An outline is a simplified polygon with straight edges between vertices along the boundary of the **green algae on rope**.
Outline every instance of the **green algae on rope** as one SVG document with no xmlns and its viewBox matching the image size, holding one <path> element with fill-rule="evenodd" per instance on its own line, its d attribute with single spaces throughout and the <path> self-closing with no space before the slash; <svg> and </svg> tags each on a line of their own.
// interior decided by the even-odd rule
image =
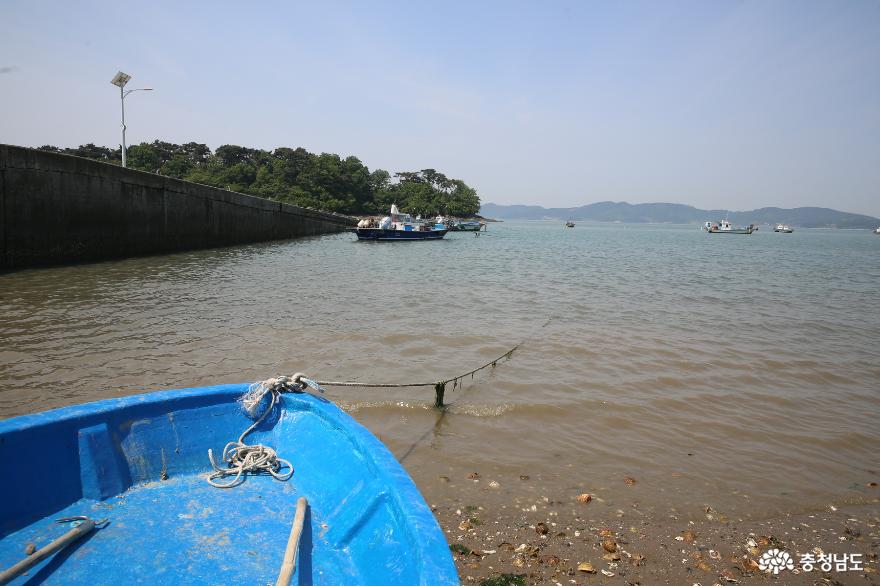
<svg viewBox="0 0 880 586">
<path fill-rule="evenodd" d="M 435 386 L 435 407 L 440 408 L 444 407 L 444 404 L 445 382 L 437 382 Z"/>
</svg>

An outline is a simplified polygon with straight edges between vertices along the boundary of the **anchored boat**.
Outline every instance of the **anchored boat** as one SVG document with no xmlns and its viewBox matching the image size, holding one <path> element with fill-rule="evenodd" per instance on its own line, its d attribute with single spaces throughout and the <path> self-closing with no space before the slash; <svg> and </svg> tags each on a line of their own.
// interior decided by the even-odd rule
<svg viewBox="0 0 880 586">
<path fill-rule="evenodd" d="M 392 204 L 389 216 L 384 217 L 377 223 L 371 220 L 361 220 L 352 231 L 356 233 L 358 240 L 396 241 L 429 240 L 435 240 L 442 239 L 448 231 L 442 217 L 438 216 L 435 222 L 431 224 L 420 219 L 414 220 L 410 214 L 400 212 L 396 204 Z"/>
<path fill-rule="evenodd" d="M 726 218 L 718 223 L 714 223 L 707 221 L 704 225 L 704 229 L 711 234 L 750 234 L 758 229 L 753 223 L 746 227 L 733 227 Z"/>
<path fill-rule="evenodd" d="M 458 577 L 444 535 L 415 485 L 394 457 L 373 435 L 330 402 L 308 393 L 272 391 L 259 399 L 264 414 L 255 422 L 245 414 L 239 401 L 250 385 L 239 384 L 150 393 L 60 409 L 0 421 L 0 459 L 15 465 L 0 489 L 0 570 L 32 566 L 14 583 L 100 584 L 157 583 L 180 584 L 273 584 L 291 548 L 298 523 L 292 584 L 458 584 Z M 262 474 L 236 475 L 232 461 L 252 457 L 265 467 Z M 308 507 L 294 519 L 299 497 L 307 497 Z M 209 448 L 220 463 L 215 469 L 208 457 Z M 217 489 L 207 480 L 231 486 Z"/>
<path fill-rule="evenodd" d="M 774 232 L 785 233 L 793 233 L 793 230 L 789 225 L 779 224 L 774 228 Z"/>
<path fill-rule="evenodd" d="M 472 221 L 462 221 L 460 220 L 451 225 L 451 230 L 456 231 L 472 231 L 476 232 L 481 230 L 485 230 L 486 224 L 476 220 Z"/>
</svg>

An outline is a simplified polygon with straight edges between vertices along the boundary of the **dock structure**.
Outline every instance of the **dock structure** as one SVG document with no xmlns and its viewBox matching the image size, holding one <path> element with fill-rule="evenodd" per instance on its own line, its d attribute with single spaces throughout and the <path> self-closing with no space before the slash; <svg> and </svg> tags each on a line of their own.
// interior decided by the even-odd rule
<svg viewBox="0 0 880 586">
<path fill-rule="evenodd" d="M 0 272 L 36 266 L 103 260 L 294 238 L 342 231 L 356 225 L 357 219 L 348 216 L 306 208 L 74 156 L 9 145 L 0 145 Z"/>
</svg>

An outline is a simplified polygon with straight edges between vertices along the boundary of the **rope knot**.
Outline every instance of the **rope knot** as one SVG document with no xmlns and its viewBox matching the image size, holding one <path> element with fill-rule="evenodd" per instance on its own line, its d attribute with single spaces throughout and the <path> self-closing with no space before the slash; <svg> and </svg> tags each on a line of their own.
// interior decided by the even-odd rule
<svg viewBox="0 0 880 586">
<path fill-rule="evenodd" d="M 274 449 L 260 444 L 250 445 L 244 443 L 244 438 L 261 424 L 280 402 L 282 392 L 303 392 L 309 388 L 325 392 L 316 382 L 308 378 L 302 372 L 289 376 L 283 375 L 252 384 L 240 399 L 242 407 L 246 414 L 256 421 L 241 434 L 237 441 L 229 442 L 224 448 L 221 460 L 226 463 L 225 469 L 215 462 L 212 450 L 208 450 L 209 459 L 213 469 L 207 480 L 210 485 L 220 488 L 229 488 L 241 483 L 246 473 L 267 473 L 279 480 L 285 481 L 291 477 L 294 471 L 289 461 L 279 457 Z M 230 482 L 224 484 L 215 481 L 228 476 L 235 476 Z M 280 473 L 284 468 L 289 470 L 285 473 Z"/>
</svg>

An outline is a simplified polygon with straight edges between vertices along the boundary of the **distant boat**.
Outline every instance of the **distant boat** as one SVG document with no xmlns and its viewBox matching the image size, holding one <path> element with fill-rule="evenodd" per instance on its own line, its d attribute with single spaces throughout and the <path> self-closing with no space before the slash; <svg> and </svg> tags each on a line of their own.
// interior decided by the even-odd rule
<svg viewBox="0 0 880 586">
<path fill-rule="evenodd" d="M 486 225 L 479 221 L 458 221 L 453 223 L 450 227 L 451 230 L 456 231 L 477 231 L 484 230 Z"/>
<path fill-rule="evenodd" d="M 16 476 L 4 482 L 0 504 L 0 569 L 9 580 L 29 570 L 29 576 L 14 583 L 119 584 L 150 583 L 179 584 L 273 584 L 287 558 L 285 544 L 297 553 L 292 584 L 459 584 L 459 578 L 443 532 L 406 471 L 376 437 L 328 400 L 302 392 L 283 392 L 272 403 L 263 396 L 264 421 L 256 423 L 244 413 L 241 398 L 250 385 L 239 384 L 141 394 L 12 418 L 0 422 L 0 458 L 14 465 Z M 230 488 L 216 488 L 207 482 L 212 471 L 209 448 L 224 468 L 234 456 L 225 445 L 229 440 L 240 458 L 270 458 L 264 472 L 233 478 L 234 473 L 215 481 Z M 247 448 L 264 448 L 263 454 L 244 451 L 236 439 Z M 292 526 L 300 528 L 301 542 L 294 541 Z M 26 557 L 28 543 L 40 549 Z M 254 429 L 245 439 L 241 432 L 253 424 Z M 307 498 L 299 515 L 298 496 Z M 277 468 L 271 463 L 277 449 Z"/>
<path fill-rule="evenodd" d="M 570 219 L 565 222 L 565 227 L 568 228 L 573 228 L 575 227 L 575 223 Z"/>
<path fill-rule="evenodd" d="M 787 233 L 792 233 L 793 229 L 789 226 L 787 225 L 779 224 L 774 228 L 774 232 Z"/>
<path fill-rule="evenodd" d="M 880 235 L 880 227 L 879 227 L 874 230 L 874 234 L 876 234 Z"/>
<path fill-rule="evenodd" d="M 410 214 L 400 212 L 396 204 L 392 204 L 389 216 L 384 217 L 377 223 L 371 220 L 362 220 L 358 223 L 358 227 L 351 230 L 357 235 L 358 240 L 393 241 L 438 240 L 443 238 L 449 230 L 442 217 L 438 216 L 433 224 L 420 220 L 414 220 Z"/>
<path fill-rule="evenodd" d="M 725 219 L 716 224 L 707 221 L 704 225 L 704 229 L 711 234 L 743 234 L 747 235 L 757 230 L 757 227 L 753 224 L 751 224 L 746 227 L 735 227 L 726 219 Z"/>
</svg>

